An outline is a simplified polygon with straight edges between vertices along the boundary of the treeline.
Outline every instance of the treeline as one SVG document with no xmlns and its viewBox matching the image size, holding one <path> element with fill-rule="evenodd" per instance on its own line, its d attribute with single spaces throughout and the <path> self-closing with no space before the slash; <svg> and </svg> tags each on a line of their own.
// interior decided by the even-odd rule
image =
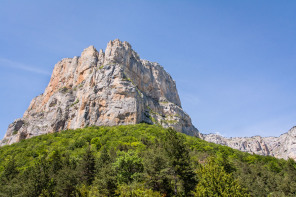
<svg viewBox="0 0 296 197">
<path fill-rule="evenodd" d="M 206 142 L 197 138 L 178 133 L 171 129 L 165 129 L 154 125 L 141 124 L 135 125 L 108 127 L 92 127 L 39 136 L 8 146 L 0 147 L 0 196 L 82 196 L 185 196 L 296 196 L 296 163 L 292 160 L 285 161 L 273 158 L 244 153 L 227 147 Z"/>
</svg>

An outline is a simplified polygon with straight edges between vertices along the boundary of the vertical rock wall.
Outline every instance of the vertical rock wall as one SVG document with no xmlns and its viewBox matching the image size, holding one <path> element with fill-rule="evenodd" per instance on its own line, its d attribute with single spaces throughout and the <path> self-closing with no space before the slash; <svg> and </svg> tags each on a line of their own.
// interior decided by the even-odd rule
<svg viewBox="0 0 296 197">
<path fill-rule="evenodd" d="M 22 139 L 47 133 L 56 132 L 61 130 L 70 129 L 81 128 L 92 125 L 110 125 L 108 126 L 118 125 L 135 124 L 143 122 L 154 124 L 159 124 L 165 127 L 174 127 L 177 131 L 192 135 L 199 135 L 198 130 L 192 125 L 190 117 L 181 109 L 181 104 L 175 83 L 171 77 L 159 64 L 140 59 L 138 55 L 127 42 L 122 42 L 117 39 L 108 43 L 104 53 L 101 49 L 99 52 L 92 46 L 85 49 L 82 53 L 80 57 L 66 58 L 57 63 L 54 68 L 49 84 L 43 93 L 32 100 L 30 105 L 24 114 L 23 118 L 15 120 L 9 127 L 3 140 L 2 145 L 17 142 Z"/>
</svg>

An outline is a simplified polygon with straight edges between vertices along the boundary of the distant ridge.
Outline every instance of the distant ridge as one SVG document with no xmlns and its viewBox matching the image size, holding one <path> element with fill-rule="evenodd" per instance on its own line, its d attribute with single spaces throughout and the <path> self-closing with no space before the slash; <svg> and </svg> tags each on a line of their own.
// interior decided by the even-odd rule
<svg viewBox="0 0 296 197">
<path fill-rule="evenodd" d="M 228 146 L 232 148 L 240 150 L 244 152 L 252 153 L 267 156 L 267 155 L 276 157 L 286 159 L 290 158 L 296 160 L 296 127 L 293 127 L 287 132 L 278 137 L 264 137 L 258 136 L 248 137 L 244 137 L 226 138 L 216 134 L 203 134 L 203 139 L 209 142 L 213 142 L 214 143 Z"/>
</svg>

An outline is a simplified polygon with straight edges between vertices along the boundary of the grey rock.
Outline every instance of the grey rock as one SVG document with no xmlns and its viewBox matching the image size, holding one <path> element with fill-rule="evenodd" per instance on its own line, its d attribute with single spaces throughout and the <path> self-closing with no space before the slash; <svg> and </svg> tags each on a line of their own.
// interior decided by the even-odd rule
<svg viewBox="0 0 296 197">
<path fill-rule="evenodd" d="M 175 82 L 169 74 L 159 64 L 145 60 L 141 60 L 137 53 L 133 50 L 130 44 L 117 39 L 109 42 L 105 51 L 101 50 L 99 52 L 92 46 L 88 47 L 82 53 L 80 57 L 66 58 L 57 63 L 54 68 L 49 84 L 43 93 L 32 100 L 28 108 L 21 119 L 16 119 L 9 127 L 0 145 L 11 144 L 30 137 L 48 133 L 56 132 L 67 129 L 74 129 L 94 125 L 109 125 L 107 126 L 134 124 L 144 122 L 152 124 L 159 124 L 165 127 L 172 127 L 178 131 L 189 135 L 198 136 L 200 135 L 198 131 L 192 124 L 189 115 L 183 111 Z"/>
<path fill-rule="evenodd" d="M 206 141 L 228 146 L 235 149 L 246 152 L 260 155 L 271 156 L 278 158 L 288 159 L 289 158 L 296 160 L 296 127 L 293 127 L 287 132 L 278 137 L 262 137 L 258 136 L 248 137 L 242 137 L 226 138 L 216 134 L 202 134 L 202 139 L 206 140 Z"/>
</svg>

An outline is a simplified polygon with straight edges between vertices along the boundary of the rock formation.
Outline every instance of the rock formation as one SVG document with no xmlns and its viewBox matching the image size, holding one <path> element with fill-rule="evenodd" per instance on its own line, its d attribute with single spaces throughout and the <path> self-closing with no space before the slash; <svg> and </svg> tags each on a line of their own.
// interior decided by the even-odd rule
<svg viewBox="0 0 296 197">
<path fill-rule="evenodd" d="M 278 137 L 262 137 L 258 136 L 250 137 L 245 137 L 225 138 L 219 135 L 215 134 L 203 134 L 202 137 L 204 140 L 218 144 L 225 145 L 230 147 L 236 149 L 246 152 L 262 155 L 267 155 L 285 159 L 291 158 L 296 160 L 296 127 L 293 127 L 292 129 Z"/>
<path fill-rule="evenodd" d="M 262 155 L 269 155 L 285 159 L 292 158 L 296 160 L 296 127 L 279 137 L 263 137 L 257 136 L 246 138 L 227 138 L 214 134 L 202 135 L 198 131 L 192 124 L 190 118 L 182 109 L 175 83 L 171 77 L 159 64 L 145 60 L 141 60 L 138 55 L 127 42 L 122 42 L 117 39 L 109 42 L 105 51 L 102 50 L 98 51 L 92 46 L 85 49 L 82 53 L 80 57 L 66 58 L 56 64 L 49 83 L 43 94 L 38 96 L 32 100 L 30 105 L 22 118 L 16 120 L 9 126 L 4 138 L 0 143 L 0 145 L 11 144 L 30 137 L 48 133 L 57 132 L 63 130 L 80 128 L 93 125 L 106 125 L 110 126 L 117 125 L 135 124 L 143 122 L 151 124 L 159 124 L 165 127 L 173 127 L 178 131 L 190 135 L 198 136 L 207 141 L 228 146 L 242 151 Z"/>
<path fill-rule="evenodd" d="M 7 144 L 11 144 L 20 140 L 47 133 L 56 132 L 67 129 L 74 129 L 94 125 L 110 125 L 108 126 L 118 125 L 135 124 L 143 122 L 151 124 L 159 124 L 165 127 L 173 127 L 178 131 L 191 135 L 198 136 L 199 132 L 192 124 L 190 118 L 182 109 L 175 82 L 172 78 L 158 63 L 142 60 L 132 48 L 130 44 L 117 39 L 109 42 L 105 51 L 102 50 L 98 51 L 92 46 L 85 49 L 82 53 L 80 57 L 66 58 L 56 64 L 49 83 L 43 94 L 38 96 L 32 100 L 30 105 L 22 118 L 16 120 L 10 124 L 1 145 Z"/>
</svg>

